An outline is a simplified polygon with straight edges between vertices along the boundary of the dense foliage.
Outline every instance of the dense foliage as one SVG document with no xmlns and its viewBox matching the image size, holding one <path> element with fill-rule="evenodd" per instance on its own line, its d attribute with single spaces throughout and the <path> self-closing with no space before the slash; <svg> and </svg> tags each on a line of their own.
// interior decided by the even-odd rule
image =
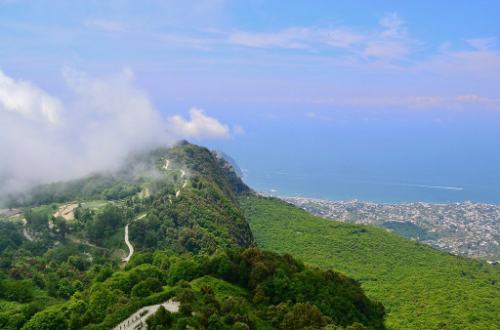
<svg viewBox="0 0 500 330">
<path fill-rule="evenodd" d="M 258 245 L 262 248 L 282 253 L 289 253 L 313 265 L 317 265 L 323 268 L 333 268 L 357 279 L 369 296 L 382 302 L 387 310 L 387 326 L 392 329 L 500 329 L 500 269 L 482 262 L 446 254 L 416 242 L 403 239 L 382 229 L 333 221 L 313 216 L 298 208 L 279 200 L 252 196 L 241 197 L 241 205 L 247 215 Z"/>
<path fill-rule="evenodd" d="M 84 320 L 74 321 L 57 307 L 68 308 L 68 303 L 60 305 L 62 301 L 73 300 L 116 272 L 127 249 L 124 240 L 124 226 L 130 223 L 130 239 L 137 250 L 169 250 L 178 253 L 210 254 L 220 247 L 247 247 L 253 245 L 253 236 L 236 200 L 236 193 L 248 190 L 226 162 L 207 149 L 183 143 L 170 149 L 160 149 L 134 157 L 116 174 L 97 174 L 74 181 L 37 187 L 27 194 L 15 196 L 11 200 L 12 205 L 25 205 L 21 213 L 0 221 L 0 329 L 17 329 L 31 319 L 29 324 L 47 324 L 45 328 L 57 328 L 56 324 L 65 319 L 64 328 L 70 324 L 95 323 L 101 319 L 91 319 L 88 312 Z M 162 278 L 146 281 L 126 292 L 135 302 L 127 308 L 118 307 L 122 317 L 144 302 L 146 297 L 162 288 Z M 57 211 L 74 206 L 74 218 L 56 217 Z M 141 254 L 134 256 L 134 262 L 140 262 Z M 165 168 L 167 159 L 171 166 Z M 79 314 L 84 314 L 78 305 Z"/>
<path fill-rule="evenodd" d="M 340 329 L 354 325 L 358 329 L 384 329 L 383 322 L 384 311 L 382 306 L 367 299 L 356 282 L 332 271 L 324 271 L 307 267 L 289 256 L 283 256 L 254 249 L 220 251 L 211 256 L 178 256 L 158 251 L 154 253 L 138 255 L 125 270 L 116 272 L 104 279 L 97 277 L 89 288 L 76 294 L 66 303 L 54 306 L 35 315 L 22 329 L 108 329 L 141 306 L 162 302 L 172 297 L 180 303 L 179 313 L 172 313 L 161 308 L 148 322 L 152 329 L 162 329 L 166 328 L 183 329 L 188 325 L 196 329 L 302 329 L 308 327 L 315 329 L 326 327 Z"/>
<path fill-rule="evenodd" d="M 3 214 L 14 214 L 0 221 L 0 329 L 110 329 L 142 307 L 174 299 L 181 304 L 178 312 L 170 312 L 163 308 L 147 320 L 150 329 L 383 329 L 386 310 L 390 327 L 396 329 L 493 329 L 500 326 L 495 314 L 499 309 L 498 292 L 499 270 L 483 263 L 447 255 L 379 229 L 335 222 L 315 217 L 278 200 L 256 197 L 235 173 L 234 166 L 207 149 L 184 143 L 169 149 L 159 149 L 131 158 L 123 168 L 112 175 L 96 174 L 80 180 L 41 187 L 10 200 L 25 207 L 18 210 L 3 210 Z M 124 237 L 126 225 L 135 253 L 127 264 L 121 260 L 129 252 Z M 286 254 L 280 255 L 255 248 L 254 233 L 259 247 Z M 291 255 L 302 258 L 307 264 L 294 259 Z"/>
<path fill-rule="evenodd" d="M 2 239 L 2 242 L 9 242 L 2 251 L 0 257 L 0 329 L 18 329 L 34 315 L 41 311 L 65 301 L 78 292 L 89 286 L 99 273 L 100 268 L 106 265 L 111 270 L 111 257 L 105 250 L 79 246 L 68 241 L 63 244 L 53 244 L 55 238 L 47 238 L 43 240 L 31 241 L 22 238 L 19 227 L 15 225 L 4 221 L 0 221 L 1 232 L 7 237 L 11 237 L 10 241 Z M 46 329 L 58 329 L 50 327 Z"/>
<path fill-rule="evenodd" d="M 119 176 L 110 173 L 108 174 L 96 174 L 80 179 L 67 182 L 59 182 L 35 187 L 27 193 L 12 195 L 7 197 L 7 206 L 14 207 L 41 205 L 55 203 L 61 203 L 74 200 L 94 200 L 99 199 L 112 200 L 116 200 L 132 196 L 140 191 L 141 180 L 136 178 L 128 177 L 124 174 Z"/>
</svg>

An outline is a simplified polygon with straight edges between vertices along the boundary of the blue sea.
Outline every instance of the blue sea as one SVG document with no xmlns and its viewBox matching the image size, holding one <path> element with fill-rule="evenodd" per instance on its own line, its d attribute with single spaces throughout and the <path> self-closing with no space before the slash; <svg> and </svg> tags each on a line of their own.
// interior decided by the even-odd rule
<svg viewBox="0 0 500 330">
<path fill-rule="evenodd" d="M 319 171 L 309 175 L 304 175 L 300 173 L 286 172 L 286 170 L 278 170 L 259 173 L 248 174 L 244 180 L 256 190 L 266 194 L 280 196 L 302 196 L 334 200 L 353 200 L 353 199 L 383 203 L 397 203 L 417 201 L 436 203 L 471 201 L 494 204 L 500 204 L 500 192 L 498 179 L 495 185 L 490 186 L 486 184 L 468 183 L 464 181 L 450 180 L 457 186 L 439 186 L 427 181 L 408 181 L 412 178 L 381 178 L 369 177 L 365 179 L 351 175 L 339 175 Z"/>
<path fill-rule="evenodd" d="M 469 201 L 500 204 L 500 112 L 493 110 L 466 112 L 456 110 L 442 111 L 394 111 L 380 112 L 324 110 L 311 119 L 298 109 L 276 110 L 272 116 L 250 116 L 228 117 L 228 120 L 240 120 L 246 132 L 227 141 L 212 143 L 208 146 L 220 149 L 233 157 L 245 173 L 245 181 L 256 190 L 274 195 L 315 197 L 336 200 L 359 200 L 390 203 L 420 201 L 437 203 Z"/>
</svg>

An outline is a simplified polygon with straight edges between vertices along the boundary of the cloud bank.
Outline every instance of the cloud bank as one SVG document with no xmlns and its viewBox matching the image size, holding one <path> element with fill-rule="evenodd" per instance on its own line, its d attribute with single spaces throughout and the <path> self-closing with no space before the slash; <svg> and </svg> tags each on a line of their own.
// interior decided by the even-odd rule
<svg viewBox="0 0 500 330">
<path fill-rule="evenodd" d="M 99 79 L 91 78 L 80 72 L 65 69 L 62 74 L 71 91 L 72 96 L 70 100 L 65 102 L 29 82 L 13 79 L 0 70 L 0 195 L 25 189 L 33 185 L 78 177 L 94 171 L 111 170 L 117 168 L 129 154 L 149 148 L 172 145 L 177 140 L 187 138 L 225 138 L 229 136 L 229 128 L 214 118 L 209 117 L 201 109 L 191 108 L 189 121 L 178 115 L 165 118 L 154 107 L 144 92 L 133 86 L 133 74 L 128 69 L 114 76 Z"/>
</svg>

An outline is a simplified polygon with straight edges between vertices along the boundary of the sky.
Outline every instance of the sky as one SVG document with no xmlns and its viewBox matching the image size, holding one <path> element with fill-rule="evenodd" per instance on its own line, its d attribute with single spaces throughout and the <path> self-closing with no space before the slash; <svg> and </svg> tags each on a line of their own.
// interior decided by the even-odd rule
<svg viewBox="0 0 500 330">
<path fill-rule="evenodd" d="M 90 139 L 100 125 L 122 122 L 109 134 L 93 140 L 114 141 L 112 136 L 127 135 L 117 157 L 129 152 L 130 142 L 140 147 L 182 137 L 230 153 L 246 169 L 250 183 L 264 190 L 280 190 L 283 194 L 302 193 L 330 198 L 363 198 L 373 200 L 435 199 L 435 189 L 424 186 L 455 187 L 463 190 L 441 189 L 447 195 L 437 200 L 460 200 L 500 201 L 492 197 L 497 190 L 487 192 L 484 187 L 500 181 L 496 166 L 500 160 L 500 11 L 499 1 L 20 1 L 0 0 L 0 125 L 11 127 L 0 134 L 0 153 L 23 150 L 30 155 L 33 142 L 18 147 L 13 129 L 65 155 L 78 145 L 79 154 L 89 154 L 78 161 L 83 164 L 101 155 L 93 156 L 89 150 L 95 148 L 80 141 Z M 293 175 L 282 180 L 276 173 L 318 173 L 336 179 L 320 190 L 310 177 L 287 189 Z M 59 122 L 67 128 L 58 130 L 50 139 L 39 139 L 47 129 L 32 136 L 32 122 Z M 0 177 L 11 172 L 20 158 L 0 165 Z M 413 197 L 397 198 L 397 188 L 413 186 Z M 80 136 L 68 128 L 81 122 L 87 127 Z M 104 108 L 111 108 L 106 124 L 100 120 Z M 60 146 L 61 136 L 71 136 L 67 146 Z M 394 191 L 392 197 L 380 198 L 381 191 Z M 130 122 L 142 123 L 130 134 Z M 24 163 L 37 161 L 38 157 L 21 158 Z M 466 191 L 460 197 L 448 195 L 452 192 Z M 483 188 L 471 188 L 470 184 L 480 182 Z M 103 99 L 90 105 L 89 98 Z M 362 188 L 352 182 L 367 182 Z M 381 189 L 368 193 L 375 184 Z"/>
</svg>

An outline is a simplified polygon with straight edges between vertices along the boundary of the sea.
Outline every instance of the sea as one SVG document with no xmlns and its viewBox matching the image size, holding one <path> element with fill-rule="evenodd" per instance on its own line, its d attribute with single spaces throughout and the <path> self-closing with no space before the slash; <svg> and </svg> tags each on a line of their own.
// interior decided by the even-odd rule
<svg viewBox="0 0 500 330">
<path fill-rule="evenodd" d="M 451 203 L 468 201 L 491 204 L 500 204 L 500 182 L 486 184 L 456 180 L 420 181 L 410 177 L 406 178 L 402 177 L 393 178 L 389 177 L 365 177 L 353 175 L 340 175 L 329 172 L 316 171 L 306 174 L 284 168 L 279 170 L 260 172 L 248 172 L 244 179 L 249 185 L 257 191 L 267 195 L 292 197 L 296 196 L 345 201 L 352 200 L 358 200 L 379 203 L 401 203 L 410 202 Z M 454 184 L 449 186 L 441 184 Z"/>
<path fill-rule="evenodd" d="M 382 203 L 422 202 L 443 203 L 468 201 L 495 204 L 500 204 L 500 110 L 472 111 L 447 110 L 443 111 L 410 112 L 406 111 L 380 113 L 325 111 L 310 118 L 298 112 L 277 112 L 274 116 L 252 118 L 249 114 L 241 124 L 246 132 L 225 141 L 213 142 L 208 146 L 224 151 L 236 161 L 244 173 L 244 180 L 257 191 L 278 196 L 299 196 L 338 200 L 358 200 Z"/>
</svg>

